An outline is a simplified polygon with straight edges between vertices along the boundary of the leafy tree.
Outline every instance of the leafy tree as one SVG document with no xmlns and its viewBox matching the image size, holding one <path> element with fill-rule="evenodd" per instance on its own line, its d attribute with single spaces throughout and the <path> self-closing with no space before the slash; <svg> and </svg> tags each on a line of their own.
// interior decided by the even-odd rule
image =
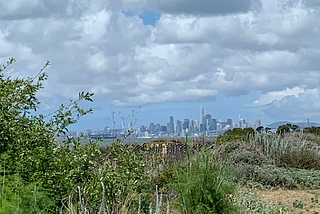
<svg viewBox="0 0 320 214">
<path fill-rule="evenodd" d="M 256 131 L 260 133 L 270 133 L 271 128 L 267 127 L 260 126 L 256 128 Z"/>
<path fill-rule="evenodd" d="M 297 131 L 299 128 L 299 126 L 290 124 L 285 124 L 287 125 L 283 125 L 279 126 L 276 133 L 278 134 L 282 134 L 294 131 Z"/>
<path fill-rule="evenodd" d="M 19 175 L 24 183 L 40 182 L 40 184 L 46 188 L 51 190 L 53 196 L 59 192 L 58 196 L 66 195 L 74 185 L 88 179 L 86 173 L 93 164 L 92 159 L 96 155 L 98 151 L 97 147 L 92 146 L 92 149 L 85 147 L 69 149 L 69 144 L 80 145 L 74 140 L 69 140 L 66 144 L 62 145 L 55 141 L 56 136 L 67 131 L 68 126 L 77 122 L 83 116 L 92 112 L 92 109 L 84 110 L 79 105 L 81 101 L 92 101 L 93 93 L 79 93 L 78 99 L 70 101 L 69 105 L 61 105 L 58 110 L 47 116 L 41 114 L 36 117 L 35 113 L 38 109 L 40 102 L 36 95 L 39 90 L 43 88 L 43 82 L 47 79 L 48 75 L 43 70 L 51 64 L 47 62 L 37 75 L 32 78 L 17 78 L 5 77 L 4 72 L 6 68 L 14 63 L 16 59 L 12 58 L 4 66 L 0 66 L 0 163 L 0 167 L 4 169 L 2 175 L 6 176 Z M 74 162 L 66 162 L 62 163 L 61 161 L 70 159 L 72 155 Z M 60 184 L 65 181 L 69 181 L 70 185 Z M 70 163 L 75 164 L 70 167 Z M 53 183 L 52 177 L 55 179 Z"/>
<path fill-rule="evenodd" d="M 79 106 L 81 101 L 92 101 L 93 94 L 81 92 L 77 100 L 71 100 L 68 105 L 62 105 L 54 112 L 46 116 L 41 114 L 36 117 L 35 113 L 38 109 L 40 102 L 36 96 L 37 92 L 43 88 L 43 84 L 48 75 L 43 70 L 50 65 L 48 61 L 35 77 L 22 79 L 5 78 L 4 72 L 7 67 L 14 63 L 15 59 L 10 59 L 5 66 L 0 66 L 0 178 L 5 181 L 13 180 L 15 185 L 9 185 L 9 182 L 3 182 L 0 191 L 0 213 L 46 213 L 57 213 L 57 209 L 63 207 L 66 198 L 74 204 L 83 203 L 83 201 L 77 201 L 80 197 L 72 197 L 80 192 L 93 214 L 105 205 L 112 211 L 116 212 L 120 205 L 125 204 L 129 196 L 131 205 L 138 206 L 139 195 L 145 187 L 143 155 L 134 152 L 134 146 L 126 146 L 120 140 L 107 150 L 110 152 L 103 153 L 104 149 L 96 143 L 91 142 L 86 145 L 81 144 L 81 139 L 69 139 L 63 143 L 55 141 L 55 137 L 68 131 L 68 126 L 75 123 L 83 116 L 92 112 L 91 108 L 86 111 Z M 8 206 L 21 206 L 20 210 L 8 211 Z M 33 186 L 42 191 L 32 191 Z M 147 203 L 141 207 L 146 211 Z M 37 211 L 30 211 L 33 206 Z M 24 196 L 18 195 L 23 192 Z M 105 187 L 102 188 L 101 181 Z M 25 203 L 21 203 L 23 199 Z"/>
</svg>

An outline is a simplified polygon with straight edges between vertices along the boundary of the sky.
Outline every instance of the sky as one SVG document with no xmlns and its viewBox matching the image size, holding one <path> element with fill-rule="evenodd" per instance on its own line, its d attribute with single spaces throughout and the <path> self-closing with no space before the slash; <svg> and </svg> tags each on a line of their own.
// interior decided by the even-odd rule
<svg viewBox="0 0 320 214">
<path fill-rule="evenodd" d="M 96 129 L 112 125 L 112 111 L 118 128 L 133 121 L 136 126 L 147 125 L 151 122 L 165 124 L 169 121 L 170 115 L 174 116 L 174 120 L 199 119 L 199 110 L 201 106 L 216 119 L 225 119 L 230 118 L 237 122 L 239 116 L 252 124 L 258 118 L 265 124 L 283 120 L 295 122 L 306 121 L 308 117 L 311 122 L 320 122 L 320 0 L 124 0 L 54 0 L 50 1 L 32 0 L 0 0 L 0 64 L 4 64 L 12 56 L 18 61 L 5 70 L 5 75 L 15 77 L 35 76 L 48 59 L 52 65 L 45 70 L 49 76 L 38 96 L 41 102 L 39 111 L 44 113 L 53 112 L 63 103 L 67 104 L 70 99 L 75 99 L 80 91 L 94 92 L 93 103 L 82 103 L 83 108 L 93 108 L 93 114 L 84 117 L 72 129 L 82 130 L 87 128 Z"/>
</svg>

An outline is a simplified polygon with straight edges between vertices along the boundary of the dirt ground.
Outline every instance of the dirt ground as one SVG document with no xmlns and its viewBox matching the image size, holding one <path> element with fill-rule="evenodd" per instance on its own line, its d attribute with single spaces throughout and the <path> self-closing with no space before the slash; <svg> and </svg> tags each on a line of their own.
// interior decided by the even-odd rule
<svg viewBox="0 0 320 214">
<path fill-rule="evenodd" d="M 297 211 L 301 211 L 302 213 L 313 214 L 320 214 L 320 189 L 318 190 L 283 190 L 279 189 L 281 190 L 259 190 L 258 192 L 262 199 L 268 201 L 272 203 L 282 203 L 286 206 L 290 208 L 294 208 Z M 294 206 L 295 203 L 295 208 Z"/>
</svg>

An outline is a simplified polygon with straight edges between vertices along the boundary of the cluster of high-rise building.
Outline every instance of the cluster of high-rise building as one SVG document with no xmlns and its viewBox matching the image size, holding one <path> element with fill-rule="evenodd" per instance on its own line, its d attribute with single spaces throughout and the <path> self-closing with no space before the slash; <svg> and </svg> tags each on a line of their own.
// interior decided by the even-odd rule
<svg viewBox="0 0 320 214">
<path fill-rule="evenodd" d="M 169 136 L 197 136 L 201 135 L 214 136 L 224 132 L 229 129 L 238 128 L 246 128 L 250 127 L 255 128 L 261 126 L 261 122 L 258 118 L 254 124 L 250 124 L 243 119 L 241 119 L 239 115 L 239 120 L 234 124 L 232 119 L 225 119 L 227 120 L 219 119 L 219 120 L 212 117 L 211 114 L 205 114 L 204 109 L 200 107 L 199 117 L 197 120 L 185 119 L 183 121 L 179 120 L 174 121 L 174 117 L 170 116 L 168 123 L 166 125 L 162 125 L 159 123 L 155 124 L 151 122 L 148 126 L 143 125 L 139 128 L 134 130 L 133 129 L 130 137 L 135 138 L 144 137 L 153 138 Z M 112 129 L 107 126 L 103 130 L 99 130 L 93 131 L 89 129 L 84 131 L 83 135 L 92 138 L 96 137 L 109 138 L 115 137 L 118 138 L 127 134 L 129 130 L 121 129 Z M 76 133 L 71 133 L 74 135 Z"/>
<path fill-rule="evenodd" d="M 246 120 L 239 117 L 239 121 L 234 124 L 232 119 L 228 119 L 225 121 L 222 119 L 218 119 L 212 118 L 211 114 L 205 114 L 204 109 L 200 106 L 199 119 L 197 120 L 184 119 L 183 121 L 178 119 L 175 124 L 173 116 L 170 116 L 169 122 L 165 125 L 150 123 L 149 127 L 142 126 L 138 129 L 140 137 L 145 136 L 154 137 L 164 135 L 178 135 L 183 136 L 187 134 L 192 135 L 200 135 L 204 134 L 210 136 L 216 135 L 225 131 L 229 129 L 238 128 L 246 128 L 251 127 L 256 128 L 262 125 L 260 120 L 256 120 L 255 124 L 250 124 L 245 121 Z"/>
</svg>

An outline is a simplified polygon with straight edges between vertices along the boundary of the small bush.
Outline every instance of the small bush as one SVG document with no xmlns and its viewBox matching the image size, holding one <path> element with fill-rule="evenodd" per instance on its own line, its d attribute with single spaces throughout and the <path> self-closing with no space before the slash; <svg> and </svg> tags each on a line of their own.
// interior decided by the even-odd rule
<svg viewBox="0 0 320 214">
<path fill-rule="evenodd" d="M 42 187 L 35 183 L 25 184 L 24 185 L 19 175 L 11 175 L 9 176 L 1 176 L 0 179 L 1 183 L 0 190 L 0 214 L 15 213 L 15 214 L 34 213 L 50 213 L 54 211 L 50 209 L 55 203 L 50 198 Z"/>
<path fill-rule="evenodd" d="M 272 160 L 263 154 L 262 150 L 258 147 L 255 147 L 249 144 L 242 144 L 235 150 L 231 152 L 227 155 L 227 159 L 229 163 L 230 162 L 234 164 L 244 164 L 257 165 L 261 166 L 265 164 L 268 164 L 272 162 Z"/>
<path fill-rule="evenodd" d="M 239 128 L 236 128 L 228 130 L 222 135 L 218 136 L 216 143 L 219 145 L 228 142 L 239 142 L 237 141 L 244 142 L 249 142 L 251 137 L 252 137 L 256 134 L 255 133 L 254 129 L 250 128 L 245 128 L 243 129 Z"/>
<path fill-rule="evenodd" d="M 220 165 L 216 164 L 209 159 L 208 153 L 201 152 L 195 159 L 188 162 L 186 166 L 181 166 L 177 169 L 172 185 L 179 195 L 179 197 L 175 200 L 178 210 L 182 213 L 188 214 L 191 213 L 232 213 L 236 211 L 235 207 L 228 198 L 228 195 L 233 194 L 235 187 L 229 183 L 227 179 L 226 169 Z"/>
<path fill-rule="evenodd" d="M 280 168 L 277 168 L 271 165 L 269 166 L 263 166 L 263 167 L 246 164 L 236 164 L 238 165 L 233 165 L 233 169 L 235 180 L 241 184 L 245 185 L 254 186 L 259 186 L 263 188 L 273 188 L 282 187 L 290 189 L 295 189 L 299 187 L 297 182 L 291 175 L 291 174 Z"/>
<path fill-rule="evenodd" d="M 320 155 L 317 154 L 316 151 L 305 149 L 304 149 L 296 151 L 288 150 L 284 153 L 279 155 L 276 159 L 276 165 L 280 167 L 285 167 L 303 169 L 307 169 L 307 170 L 311 169 L 320 170 Z"/>
</svg>

